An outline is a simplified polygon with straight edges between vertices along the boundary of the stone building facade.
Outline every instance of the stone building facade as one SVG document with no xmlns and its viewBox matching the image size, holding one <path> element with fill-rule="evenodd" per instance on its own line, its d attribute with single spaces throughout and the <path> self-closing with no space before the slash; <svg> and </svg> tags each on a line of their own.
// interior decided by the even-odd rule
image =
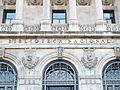
<svg viewBox="0 0 120 90">
<path fill-rule="evenodd" d="M 120 90 L 120 0 L 0 0 L 0 90 Z"/>
</svg>

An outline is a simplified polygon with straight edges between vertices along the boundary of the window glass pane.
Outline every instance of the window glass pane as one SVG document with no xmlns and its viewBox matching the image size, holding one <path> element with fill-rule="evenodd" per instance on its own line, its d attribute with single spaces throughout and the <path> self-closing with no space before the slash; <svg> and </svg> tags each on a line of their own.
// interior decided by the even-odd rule
<svg viewBox="0 0 120 90">
<path fill-rule="evenodd" d="M 7 13 L 7 18 L 11 18 L 14 19 L 15 17 L 15 13 Z"/>
<path fill-rule="evenodd" d="M 53 24 L 65 24 L 66 22 L 66 11 L 64 9 L 63 11 L 59 10 L 57 11 L 53 11 L 53 15 L 52 20 Z"/>
<path fill-rule="evenodd" d="M 65 20 L 60 20 L 60 24 L 65 24 L 66 23 Z"/>
<path fill-rule="evenodd" d="M 65 18 L 65 13 L 54 13 L 53 16 L 53 18 Z"/>
</svg>

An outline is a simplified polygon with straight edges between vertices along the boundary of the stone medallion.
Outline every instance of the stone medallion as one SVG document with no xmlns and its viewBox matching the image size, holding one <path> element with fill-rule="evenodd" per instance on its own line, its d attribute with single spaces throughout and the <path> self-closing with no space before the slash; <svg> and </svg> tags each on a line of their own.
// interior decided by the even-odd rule
<svg viewBox="0 0 120 90">
<path fill-rule="evenodd" d="M 67 5 L 67 0 L 52 0 L 52 5 Z"/>
<path fill-rule="evenodd" d="M 95 67 L 96 63 L 97 65 L 97 60 L 98 62 L 96 55 L 95 57 L 94 49 L 84 49 L 84 54 L 81 60 L 86 68 L 92 69 L 91 68 Z"/>
<path fill-rule="evenodd" d="M 27 69 L 32 69 L 36 66 L 39 59 L 40 58 L 36 57 L 36 51 L 32 49 L 28 49 L 28 51 L 26 48 L 25 53 L 25 54 L 23 58 L 22 57 L 22 61 L 24 65 L 24 67 L 29 68 Z"/>
</svg>

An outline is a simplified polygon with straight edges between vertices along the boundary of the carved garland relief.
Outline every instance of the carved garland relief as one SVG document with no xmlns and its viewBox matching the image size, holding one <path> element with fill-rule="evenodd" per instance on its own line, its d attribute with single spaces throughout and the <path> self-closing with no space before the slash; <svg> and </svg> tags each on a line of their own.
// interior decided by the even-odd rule
<svg viewBox="0 0 120 90">
<path fill-rule="evenodd" d="M 15 5 L 16 4 L 16 0 L 2 0 L 3 4 L 6 5 Z"/>
<path fill-rule="evenodd" d="M 43 1 L 41 0 L 27 0 L 28 5 L 43 5 Z"/>
<path fill-rule="evenodd" d="M 67 3 L 67 0 L 51 0 L 52 6 L 57 5 L 65 5 L 66 7 Z"/>
<path fill-rule="evenodd" d="M 90 5 L 91 0 L 77 0 L 77 5 Z"/>
<path fill-rule="evenodd" d="M 105 5 L 113 5 L 113 1 L 115 0 L 102 0 L 102 4 Z"/>
</svg>

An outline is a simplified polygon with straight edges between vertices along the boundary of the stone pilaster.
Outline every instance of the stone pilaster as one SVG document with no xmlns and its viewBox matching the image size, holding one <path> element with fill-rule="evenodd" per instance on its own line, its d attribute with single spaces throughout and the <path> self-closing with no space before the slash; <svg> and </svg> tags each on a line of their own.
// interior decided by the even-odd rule
<svg viewBox="0 0 120 90">
<path fill-rule="evenodd" d="M 78 29 L 77 30 L 78 26 L 77 15 L 76 3 L 76 0 L 69 0 L 69 16 L 70 14 L 69 19 L 69 30 L 73 31 L 77 31 Z"/>
<path fill-rule="evenodd" d="M 95 0 L 95 4 L 96 12 L 96 30 L 99 31 L 105 31 L 106 27 L 106 25 L 105 27 L 106 22 L 103 18 L 103 11 L 102 4 L 102 0 Z"/>
<path fill-rule="evenodd" d="M 50 5 L 50 0 L 43 0 L 43 19 L 41 23 L 41 29 L 44 30 L 51 30 L 51 26 L 50 13 L 50 7 L 51 3 Z"/>
<path fill-rule="evenodd" d="M 23 1 L 25 0 L 16 0 L 16 17 L 14 21 L 13 22 L 13 29 L 16 30 L 22 31 L 23 29 Z"/>
</svg>

